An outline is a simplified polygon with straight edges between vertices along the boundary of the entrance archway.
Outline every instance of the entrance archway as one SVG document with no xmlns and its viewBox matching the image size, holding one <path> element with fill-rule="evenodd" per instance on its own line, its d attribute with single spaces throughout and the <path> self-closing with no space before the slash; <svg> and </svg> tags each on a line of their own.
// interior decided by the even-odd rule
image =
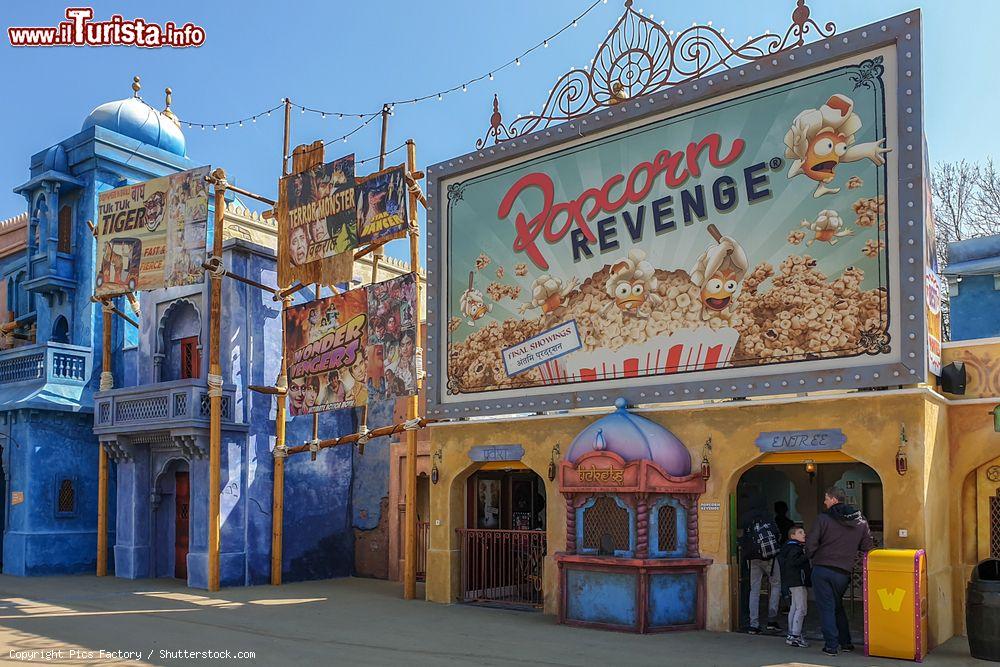
<svg viewBox="0 0 1000 667">
<path fill-rule="evenodd" d="M 878 473 L 866 464 L 838 452 L 812 452 L 801 454 L 781 454 L 764 456 L 740 476 L 730 502 L 731 522 L 731 552 L 735 557 L 731 587 L 734 608 L 738 611 L 732 615 L 733 630 L 744 630 L 749 626 L 750 592 L 750 575 L 747 561 L 743 554 L 742 533 L 755 509 L 764 509 L 770 516 L 775 517 L 775 503 L 783 502 L 787 507 L 787 518 L 791 523 L 775 521 L 785 525 L 803 526 L 808 533 L 823 510 L 824 491 L 831 486 L 838 486 L 846 492 L 848 504 L 858 507 L 868 520 L 876 545 L 884 544 L 883 485 Z M 844 602 L 853 633 L 859 636 L 863 633 L 863 575 L 859 556 Z M 804 626 L 807 637 L 821 638 L 817 609 L 810 594 L 809 612 Z M 758 602 L 761 628 L 768 619 L 769 586 L 765 577 Z M 782 600 L 778 621 L 784 629 L 786 621 L 787 602 Z M 788 536 L 782 535 L 779 541 L 782 545 Z"/>
<path fill-rule="evenodd" d="M 501 467 L 487 464 L 469 476 L 466 482 L 466 528 L 458 529 L 461 559 L 461 600 L 465 602 L 528 607 L 540 607 L 544 601 L 543 573 L 546 550 L 546 496 L 545 483 L 535 472 L 523 466 L 506 464 Z"/>
<path fill-rule="evenodd" d="M 167 463 L 156 479 L 154 496 L 153 577 L 187 579 L 187 557 L 189 546 L 190 506 L 190 487 L 189 464 L 185 459 L 174 459 Z"/>
</svg>

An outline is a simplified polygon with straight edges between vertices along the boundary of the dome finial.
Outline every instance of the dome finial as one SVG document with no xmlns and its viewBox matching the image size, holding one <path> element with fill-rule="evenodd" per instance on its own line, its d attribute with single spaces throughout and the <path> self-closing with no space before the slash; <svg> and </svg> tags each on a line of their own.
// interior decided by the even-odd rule
<svg viewBox="0 0 1000 667">
<path fill-rule="evenodd" d="M 132 86 L 133 93 L 133 97 L 139 98 L 139 92 L 141 88 L 140 77 L 138 76 L 134 76 Z"/>
<path fill-rule="evenodd" d="M 621 411 L 626 410 L 628 405 L 627 400 L 623 397 L 617 397 L 614 402 L 617 410 Z"/>
<path fill-rule="evenodd" d="M 170 108 L 172 101 L 172 89 L 169 87 L 165 87 L 165 109 L 160 113 L 175 123 L 180 128 L 180 122 L 178 117 L 174 114 Z"/>
</svg>

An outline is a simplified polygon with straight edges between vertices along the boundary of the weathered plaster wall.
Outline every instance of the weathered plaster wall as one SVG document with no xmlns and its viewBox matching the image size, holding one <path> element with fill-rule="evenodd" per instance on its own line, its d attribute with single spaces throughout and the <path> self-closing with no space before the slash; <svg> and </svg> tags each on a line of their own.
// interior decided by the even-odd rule
<svg viewBox="0 0 1000 667">
<path fill-rule="evenodd" d="M 885 545 L 891 548 L 927 548 L 931 563 L 932 614 L 931 633 L 932 645 L 951 637 L 953 622 L 949 607 L 952 583 L 945 511 L 949 489 L 941 483 L 948 475 L 948 451 L 943 451 L 942 416 L 932 395 L 922 389 L 786 401 L 727 403 L 710 406 L 683 406 L 640 413 L 672 430 L 687 446 L 695 463 L 700 462 L 702 445 L 710 434 L 713 439 L 712 475 L 701 503 L 719 503 L 720 511 L 699 511 L 701 553 L 714 561 L 708 572 L 708 629 L 729 630 L 731 613 L 728 503 L 741 475 L 763 456 L 753 443 L 761 431 L 839 428 L 848 436 L 842 452 L 872 467 L 884 481 Z M 564 452 L 575 435 L 600 415 L 462 424 L 432 427 L 433 449 L 442 448 L 441 480 L 431 488 L 431 531 L 428 564 L 427 599 L 440 602 L 454 602 L 459 593 L 459 545 L 454 529 L 465 525 L 465 480 L 478 467 L 468 459 L 468 449 L 474 445 L 521 444 L 525 449 L 524 462 L 547 481 L 546 471 L 552 446 L 559 442 Z M 548 554 L 545 570 L 545 612 L 556 611 L 556 573 L 551 555 L 565 548 L 565 503 L 553 483 L 547 483 Z M 910 471 L 903 477 L 895 472 L 895 462 L 901 423 L 905 424 L 909 440 Z M 897 537 L 900 527 L 908 530 L 908 538 Z M 928 505 L 940 506 L 925 516 Z"/>
<path fill-rule="evenodd" d="M 96 534 L 97 494 L 96 471 L 97 447 L 89 435 L 92 415 L 44 410 L 18 410 L 5 413 L 6 424 L 0 426 L 9 437 L 4 438 L 3 465 L 8 477 L 8 503 L 12 492 L 23 492 L 23 503 L 7 506 L 8 522 L 3 544 L 3 570 L 5 574 L 28 575 L 93 572 L 96 562 Z M 74 479 L 76 506 L 72 515 L 57 515 L 58 481 L 64 477 Z M 109 534 L 114 539 L 113 526 Z"/>
<path fill-rule="evenodd" d="M 353 463 L 353 476 L 351 488 L 353 529 L 355 542 L 354 574 L 384 579 L 388 577 L 388 550 L 389 546 L 387 509 L 389 492 L 389 464 L 390 438 L 382 437 L 371 441 L 366 445 L 363 456 L 355 452 Z M 373 429 L 394 423 L 396 401 L 379 401 L 368 404 L 368 426 Z"/>
</svg>

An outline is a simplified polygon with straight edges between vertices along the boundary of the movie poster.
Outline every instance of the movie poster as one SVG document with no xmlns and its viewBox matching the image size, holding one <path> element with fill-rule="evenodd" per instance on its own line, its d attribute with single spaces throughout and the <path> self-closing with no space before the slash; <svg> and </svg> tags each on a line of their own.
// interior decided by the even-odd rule
<svg viewBox="0 0 1000 667">
<path fill-rule="evenodd" d="M 404 165 L 398 165 L 365 177 L 358 178 L 356 190 L 358 240 L 361 245 L 381 243 L 404 235 L 408 227 L 407 206 L 407 190 Z"/>
<path fill-rule="evenodd" d="M 366 405 L 369 398 L 384 399 L 416 393 L 415 333 L 416 317 L 416 291 L 415 276 L 408 274 L 395 279 L 305 303 L 287 310 L 285 353 L 288 359 L 289 411 L 291 416 Z"/>
<path fill-rule="evenodd" d="M 362 405 L 367 402 L 367 370 L 365 352 L 367 337 L 367 292 L 362 288 L 288 308 L 286 315 L 286 357 L 288 361 L 288 385 L 289 411 L 292 416 Z"/>
<path fill-rule="evenodd" d="M 293 267 L 301 267 L 354 249 L 357 244 L 357 228 L 355 200 L 355 173 L 354 154 L 282 179 L 282 195 L 286 204 L 288 224 L 287 228 L 289 261 Z"/>
<path fill-rule="evenodd" d="M 204 271 L 201 264 L 205 261 L 208 208 L 208 185 L 206 181 L 210 168 L 207 166 L 100 193 L 98 205 L 95 293 L 98 297 L 119 295 L 129 292 L 201 283 Z"/>
<path fill-rule="evenodd" d="M 368 287 L 368 303 L 370 320 L 368 341 L 369 373 L 369 393 L 371 398 L 379 400 L 415 394 L 417 390 L 416 381 L 416 280 L 414 274 L 409 274 Z"/>
</svg>

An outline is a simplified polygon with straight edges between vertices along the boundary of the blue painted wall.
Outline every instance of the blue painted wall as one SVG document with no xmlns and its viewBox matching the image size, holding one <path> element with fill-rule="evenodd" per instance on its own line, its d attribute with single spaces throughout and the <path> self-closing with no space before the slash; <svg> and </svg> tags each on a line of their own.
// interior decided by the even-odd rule
<svg viewBox="0 0 1000 667">
<path fill-rule="evenodd" d="M 958 286 L 958 295 L 950 297 L 950 310 L 951 340 L 957 341 L 1000 336 L 1000 290 L 996 289 L 994 275 L 964 275 Z"/>
</svg>

